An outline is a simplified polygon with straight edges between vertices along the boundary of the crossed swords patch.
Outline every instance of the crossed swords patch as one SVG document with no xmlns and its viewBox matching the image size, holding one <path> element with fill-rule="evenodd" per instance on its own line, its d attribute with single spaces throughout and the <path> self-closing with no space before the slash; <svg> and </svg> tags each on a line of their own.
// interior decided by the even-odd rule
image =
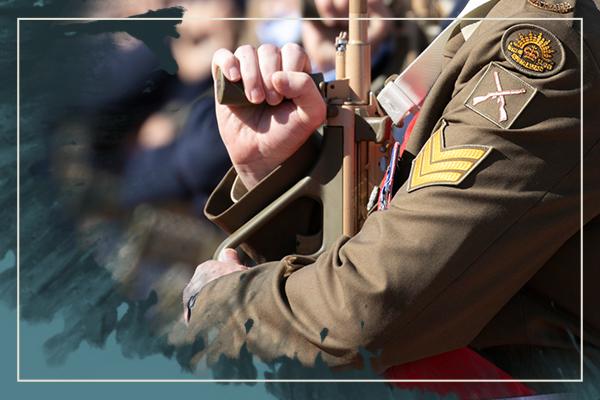
<svg viewBox="0 0 600 400">
<path fill-rule="evenodd" d="M 506 129 L 510 127 L 536 94 L 537 90 L 513 73 L 507 70 L 495 62 L 491 62 L 480 80 L 465 102 L 465 106 L 472 110 L 501 128 Z"/>
</svg>

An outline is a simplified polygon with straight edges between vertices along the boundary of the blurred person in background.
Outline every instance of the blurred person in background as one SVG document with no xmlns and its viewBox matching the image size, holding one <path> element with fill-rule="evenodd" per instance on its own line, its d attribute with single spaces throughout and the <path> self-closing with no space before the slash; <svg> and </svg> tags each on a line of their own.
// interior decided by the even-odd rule
<svg viewBox="0 0 600 400">
<path fill-rule="evenodd" d="M 371 20 L 369 24 L 369 40 L 371 44 L 372 78 L 372 91 L 377 92 L 381 89 L 385 80 L 389 75 L 397 73 L 405 67 L 426 47 L 427 43 L 423 34 L 416 23 L 411 21 L 389 20 L 389 18 L 397 18 L 406 16 L 407 6 L 403 0 L 369 0 L 368 5 Z M 317 17 L 325 19 L 304 21 L 302 33 L 302 42 L 311 61 L 314 72 L 323 72 L 326 80 L 335 79 L 335 39 L 339 32 L 348 29 L 347 21 L 332 18 L 347 18 L 348 12 L 348 1 L 320 0 L 305 0 L 303 12 L 305 17 Z"/>
<path fill-rule="evenodd" d="M 247 15 L 250 18 L 259 18 L 262 20 L 252 20 L 246 21 L 248 25 L 248 37 L 241 40 L 241 43 L 248 43 L 258 46 L 262 44 L 272 44 L 280 47 L 287 43 L 299 43 L 301 39 L 302 21 L 299 19 L 302 17 L 301 6 L 302 0 L 248 0 Z"/>
<path fill-rule="evenodd" d="M 179 37 L 162 39 L 177 66 L 176 73 L 169 73 L 164 67 L 166 62 L 152 45 L 125 32 L 103 34 L 88 38 L 83 45 L 98 63 L 87 70 L 89 84 L 82 90 L 77 109 L 59 121 L 54 140 L 52 160 L 76 220 L 83 245 L 93 248 L 96 261 L 110 271 L 128 297 L 134 300 L 147 299 L 153 291 L 157 296 L 157 303 L 146 315 L 154 333 L 166 332 L 176 319 L 180 292 L 198 263 L 209 257 L 223 236 L 215 227 L 206 223 L 202 211 L 206 198 L 230 164 L 217 129 L 210 71 L 212 53 L 220 47 L 234 48 L 244 28 L 243 22 L 217 19 L 244 16 L 245 4 L 244 0 L 211 0 L 179 1 L 150 0 L 133 3 L 113 2 L 90 4 L 89 17 L 127 17 L 165 8 L 181 7 L 185 10 L 182 20 L 176 27 Z M 154 23 L 148 20 L 142 27 L 151 31 Z M 77 194 L 70 190 L 76 185 Z"/>
<path fill-rule="evenodd" d="M 210 19 L 240 16 L 244 4 L 235 0 L 202 0 L 184 2 L 168 1 L 165 6 L 183 6 L 186 10 L 182 22 L 177 28 L 180 37 L 170 41 L 170 49 L 178 67 L 177 76 L 165 76 L 156 91 L 163 92 L 160 106 L 146 117 L 139 127 L 136 143 L 125 164 L 121 200 L 125 206 L 134 206 L 142 203 L 173 199 L 192 199 L 195 213 L 200 216 L 208 195 L 217 183 L 216 177 L 229 167 L 228 157 L 217 131 L 212 92 L 212 79 L 210 75 L 210 54 L 220 47 L 231 48 L 236 44 L 240 31 L 239 21 Z"/>
</svg>

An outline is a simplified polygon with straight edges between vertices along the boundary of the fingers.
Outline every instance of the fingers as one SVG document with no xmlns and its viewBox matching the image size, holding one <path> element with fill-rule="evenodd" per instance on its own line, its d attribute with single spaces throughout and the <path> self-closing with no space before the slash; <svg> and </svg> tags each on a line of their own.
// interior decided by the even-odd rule
<svg viewBox="0 0 600 400">
<path fill-rule="evenodd" d="M 288 43 L 279 50 L 275 45 L 261 45 L 257 51 L 250 45 L 241 46 L 233 53 L 225 49 L 220 49 L 213 55 L 213 79 L 217 80 L 216 72 L 218 66 L 226 78 L 231 81 L 237 81 L 242 80 L 246 97 L 254 104 L 259 104 L 266 100 L 272 106 L 279 104 L 285 96 L 274 87 L 272 78 L 273 74 L 279 71 L 302 71 L 310 74 L 311 65 L 302 47 L 294 43 Z"/>
<path fill-rule="evenodd" d="M 241 78 L 240 67 L 239 62 L 232 52 L 226 49 L 222 48 L 214 53 L 212 61 L 212 70 L 213 78 L 216 83 L 217 79 L 216 72 L 218 66 L 226 78 L 231 81 L 236 82 Z"/>
<path fill-rule="evenodd" d="M 273 106 L 279 104 L 284 97 L 274 89 L 271 78 L 273 74 L 281 69 L 281 58 L 279 50 L 276 46 L 268 44 L 259 46 L 257 52 L 262 81 L 264 85 L 266 99 L 267 103 Z"/>
<path fill-rule="evenodd" d="M 281 62 L 283 71 L 302 71 L 307 73 L 311 72 L 310 64 L 307 56 L 302 47 L 295 43 L 288 43 L 281 48 Z"/>
<path fill-rule="evenodd" d="M 224 248 L 220 253 L 218 257 L 218 261 L 225 262 L 229 262 L 239 264 L 241 264 L 237 251 L 233 249 L 229 248 Z"/>
<path fill-rule="evenodd" d="M 286 98 L 291 99 L 297 107 L 295 112 L 300 123 L 306 126 L 308 130 L 312 131 L 324 121 L 326 113 L 326 107 L 323 99 L 318 89 L 310 77 L 306 73 L 294 71 L 285 71 L 274 73 L 272 78 L 273 84 L 276 90 Z"/>
<path fill-rule="evenodd" d="M 245 45 L 238 48 L 234 53 L 239 61 L 242 78 L 244 85 L 245 94 L 249 101 L 255 104 L 261 104 L 265 99 L 265 94 L 256 51 L 251 45 Z"/>
</svg>

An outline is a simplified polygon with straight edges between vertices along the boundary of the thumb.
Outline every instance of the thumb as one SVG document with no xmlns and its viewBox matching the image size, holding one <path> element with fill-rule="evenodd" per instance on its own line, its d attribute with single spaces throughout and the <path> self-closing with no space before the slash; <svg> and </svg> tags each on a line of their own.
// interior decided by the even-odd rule
<svg viewBox="0 0 600 400">
<path fill-rule="evenodd" d="M 229 262 L 237 264 L 241 264 L 239 257 L 236 250 L 229 248 L 225 248 L 220 252 L 218 257 L 218 261 L 223 262 Z"/>
<path fill-rule="evenodd" d="M 303 72 L 289 71 L 278 71 L 272 75 L 272 82 L 275 90 L 286 98 L 291 99 L 297 108 L 296 111 L 301 122 L 309 127 L 313 130 L 324 122 L 326 114 L 326 105 L 317 87 L 309 75 Z"/>
</svg>

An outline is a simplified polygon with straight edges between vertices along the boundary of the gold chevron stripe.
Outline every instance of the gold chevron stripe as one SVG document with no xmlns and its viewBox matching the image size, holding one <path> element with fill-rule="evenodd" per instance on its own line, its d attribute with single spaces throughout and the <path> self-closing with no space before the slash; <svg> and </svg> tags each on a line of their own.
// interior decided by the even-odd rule
<svg viewBox="0 0 600 400">
<path fill-rule="evenodd" d="M 457 185 L 461 183 L 491 151 L 492 146 L 474 145 L 468 145 L 446 148 L 444 141 L 444 130 L 447 125 L 446 121 L 442 121 L 442 125 L 429 139 L 423 147 L 413 162 L 407 190 L 410 192 L 423 187 L 435 185 Z"/>
</svg>

